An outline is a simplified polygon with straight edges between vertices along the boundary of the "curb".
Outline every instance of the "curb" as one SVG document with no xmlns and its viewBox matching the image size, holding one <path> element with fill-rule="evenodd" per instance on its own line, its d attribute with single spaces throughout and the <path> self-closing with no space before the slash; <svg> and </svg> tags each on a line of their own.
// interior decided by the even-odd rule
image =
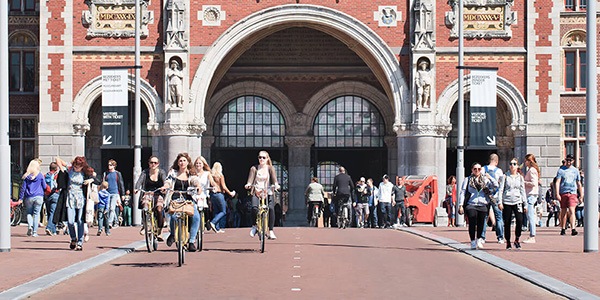
<svg viewBox="0 0 600 300">
<path fill-rule="evenodd" d="M 454 240 L 408 227 L 396 229 L 406 232 L 428 239 L 469 255 L 484 262 L 496 267 L 516 276 L 526 280 L 531 283 L 558 295 L 571 299 L 600 299 L 600 296 L 595 295 L 580 289 L 544 274 L 527 268 L 509 261 L 480 250 L 471 250 L 469 246 L 458 242 Z"/>
</svg>

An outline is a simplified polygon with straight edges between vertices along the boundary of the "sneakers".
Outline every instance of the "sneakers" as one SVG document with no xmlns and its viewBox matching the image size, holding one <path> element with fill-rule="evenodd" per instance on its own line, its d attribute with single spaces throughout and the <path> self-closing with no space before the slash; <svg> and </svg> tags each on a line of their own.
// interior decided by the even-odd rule
<svg viewBox="0 0 600 300">
<path fill-rule="evenodd" d="M 509 241 L 507 244 L 506 242 L 506 250 L 512 250 L 512 247 Z"/>
<path fill-rule="evenodd" d="M 505 244 L 505 242 L 504 238 L 500 238 L 499 240 L 498 238 L 498 244 Z"/>
<path fill-rule="evenodd" d="M 75 249 L 75 251 L 82 251 L 82 245 L 80 244 L 78 244 Z"/>
<path fill-rule="evenodd" d="M 566 230 L 565 229 L 561 229 L 560 234 L 562 236 L 563 236 L 567 233 L 565 233 Z"/>
<path fill-rule="evenodd" d="M 46 235 L 50 236 L 54 235 L 47 227 L 45 230 Z"/>
<path fill-rule="evenodd" d="M 89 240 L 89 236 L 86 232 L 84 235 L 84 242 L 88 242 Z"/>
<path fill-rule="evenodd" d="M 168 247 L 171 247 L 174 242 L 174 235 L 172 234 L 170 234 L 167 239 L 166 243 Z"/>
<path fill-rule="evenodd" d="M 520 242 L 516 240 L 514 243 L 514 245 L 517 250 L 520 249 L 521 249 L 521 247 Z"/>
<path fill-rule="evenodd" d="M 273 230 L 270 230 L 269 233 L 269 239 L 276 240 L 274 239 L 278 239 L 277 238 L 274 233 Z"/>
<path fill-rule="evenodd" d="M 574 236 L 575 236 L 579 233 L 575 230 L 577 229 L 572 229 L 571 235 Z"/>
<path fill-rule="evenodd" d="M 477 241 L 477 249 L 482 249 L 484 248 L 483 244 L 484 246 L 484 240 L 480 238 Z"/>
<path fill-rule="evenodd" d="M 527 239 L 522 242 L 528 244 L 532 244 L 536 243 L 536 241 L 535 237 L 531 237 L 527 238 Z"/>
<path fill-rule="evenodd" d="M 250 236 L 253 237 L 255 236 L 257 232 L 257 228 L 256 226 L 252 226 L 250 233 Z"/>
<path fill-rule="evenodd" d="M 28 227 L 27 234 L 27 236 L 31 236 L 33 232 L 33 231 L 32 227 Z"/>
<path fill-rule="evenodd" d="M 140 235 L 144 235 L 145 233 L 145 232 L 143 225 L 140 229 L 139 233 Z"/>
<path fill-rule="evenodd" d="M 111 235 L 110 231 L 106 231 L 106 236 L 110 236 Z"/>
<path fill-rule="evenodd" d="M 100 230 L 97 232 L 97 236 L 101 236 L 102 232 L 102 230 Z"/>
<path fill-rule="evenodd" d="M 70 242 L 70 246 L 69 246 L 71 250 L 75 249 L 76 247 L 76 242 L 77 241 L 73 240 Z"/>
<path fill-rule="evenodd" d="M 477 243 L 474 239 L 472 242 L 471 240 L 471 250 L 476 250 L 477 248 Z"/>
<path fill-rule="evenodd" d="M 225 233 L 225 231 L 221 229 L 220 229 L 216 232 L 219 233 Z"/>
<path fill-rule="evenodd" d="M 188 244 L 187 248 L 188 252 L 193 252 L 197 251 L 197 249 L 194 243 L 188 243 Z"/>
<path fill-rule="evenodd" d="M 217 233 L 216 225 L 211 222 L 210 221 L 210 226 L 212 230 L 216 233 Z"/>
</svg>

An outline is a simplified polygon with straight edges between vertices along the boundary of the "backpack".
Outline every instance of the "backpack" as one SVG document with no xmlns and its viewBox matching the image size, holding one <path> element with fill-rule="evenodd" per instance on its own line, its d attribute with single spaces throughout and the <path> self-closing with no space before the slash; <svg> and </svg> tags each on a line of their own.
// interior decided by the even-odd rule
<svg viewBox="0 0 600 300">
<path fill-rule="evenodd" d="M 46 183 L 47 187 L 45 191 L 45 195 L 48 196 L 55 192 L 57 188 L 57 180 L 58 172 L 53 173 L 49 172 L 45 174 L 44 179 Z"/>
<path fill-rule="evenodd" d="M 486 173 L 491 174 L 489 175 L 495 179 L 497 179 L 496 178 L 495 174 L 498 169 L 497 167 L 492 170 L 489 169 L 487 165 L 483 167 Z M 490 193 L 493 197 L 497 197 L 496 196 L 499 190 L 499 187 L 495 187 L 490 189 Z"/>
</svg>

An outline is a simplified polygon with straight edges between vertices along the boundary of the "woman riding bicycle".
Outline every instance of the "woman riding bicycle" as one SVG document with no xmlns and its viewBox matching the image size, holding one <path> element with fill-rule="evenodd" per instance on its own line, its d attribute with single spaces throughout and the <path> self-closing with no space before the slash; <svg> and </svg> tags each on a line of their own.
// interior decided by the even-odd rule
<svg viewBox="0 0 600 300">
<path fill-rule="evenodd" d="M 143 171 L 137 181 L 135 187 L 136 190 L 155 191 L 153 195 L 153 202 L 152 204 L 154 215 L 156 219 L 158 227 L 158 231 L 157 240 L 162 242 L 163 240 L 161 235 L 164 224 L 164 217 L 163 213 L 164 203 L 164 195 L 163 191 L 166 186 L 166 173 L 163 169 L 159 168 L 160 164 L 159 158 L 153 155 L 148 159 L 149 167 Z M 142 199 L 144 195 L 140 195 L 140 201 L 138 207 L 143 208 Z M 140 232 L 143 235 L 143 226 Z"/>
<path fill-rule="evenodd" d="M 183 198 L 183 199 L 193 201 L 192 196 L 186 193 L 177 193 L 177 191 L 187 191 L 189 187 L 199 187 L 193 183 L 197 181 L 191 179 L 195 174 L 194 168 L 192 168 L 190 156 L 186 153 L 179 153 L 172 166 L 165 181 L 167 187 L 172 188 L 175 192 L 173 193 L 171 201 Z M 190 221 L 190 232 L 187 250 L 191 252 L 196 251 L 196 247 L 194 244 L 200 225 L 200 216 L 195 203 L 194 204 L 194 214 Z M 169 247 L 175 242 L 175 217 L 171 217 L 170 222 L 170 234 L 166 242 Z"/>
<path fill-rule="evenodd" d="M 200 191 L 198 195 L 201 202 L 201 207 L 204 209 L 208 209 L 208 204 L 207 200 L 209 197 L 209 187 L 216 185 L 212 177 L 211 172 L 210 166 L 204 157 L 198 156 L 194 162 L 194 168 L 195 175 L 192 180 L 195 186 L 199 187 Z M 203 226 L 206 224 L 201 224 L 199 225 Z"/>
<path fill-rule="evenodd" d="M 271 184 L 277 189 L 279 189 L 279 185 L 277 179 L 275 170 L 273 166 L 268 152 L 263 150 L 259 152 L 258 158 L 259 164 L 251 167 L 246 185 L 244 186 L 247 190 L 251 190 L 252 198 L 252 217 L 253 225 L 249 236 L 254 237 L 257 231 L 256 222 L 256 218 L 258 211 L 260 193 L 268 193 L 269 221 L 268 228 L 269 226 L 269 239 L 276 239 L 273 229 L 275 220 L 274 204 L 272 192 L 269 188 Z"/>
</svg>

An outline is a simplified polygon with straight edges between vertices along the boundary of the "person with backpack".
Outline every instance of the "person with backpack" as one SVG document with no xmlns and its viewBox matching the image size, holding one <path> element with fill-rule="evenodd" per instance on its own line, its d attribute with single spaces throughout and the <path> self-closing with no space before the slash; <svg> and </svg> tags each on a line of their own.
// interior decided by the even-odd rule
<svg viewBox="0 0 600 300">
<path fill-rule="evenodd" d="M 43 203 L 43 199 L 46 188 L 46 184 L 44 177 L 40 171 L 40 159 L 32 159 L 29 164 L 26 171 L 22 177 L 23 181 L 19 195 L 19 200 L 25 204 L 27 215 L 27 220 L 28 226 L 27 235 L 29 236 L 38 237 L 37 231 L 40 223 L 40 214 Z"/>
<path fill-rule="evenodd" d="M 120 198 L 125 195 L 124 183 L 122 174 L 116 170 L 117 162 L 111 158 L 108 162 L 108 171 L 104 173 L 103 177 L 103 181 L 107 181 L 109 185 L 108 190 L 110 194 L 109 217 L 109 226 L 118 227 L 118 217 L 116 213 L 116 208 Z"/>
<path fill-rule="evenodd" d="M 492 188 L 498 188 L 498 183 L 494 177 L 482 172 L 481 164 L 474 162 L 471 168 L 472 174 L 463 180 L 459 195 L 459 214 L 467 214 L 469 226 L 470 245 L 473 250 L 483 248 L 483 232 L 485 220 L 489 210 L 488 207 L 491 199 L 487 196 Z"/>
<path fill-rule="evenodd" d="M 56 223 L 54 221 L 54 215 L 57 206 L 60 190 L 57 183 L 58 173 L 58 166 L 56 162 L 51 162 L 49 166 L 49 172 L 45 174 L 44 178 L 47 186 L 45 193 L 45 200 L 47 212 L 47 225 L 45 231 L 46 234 L 50 236 L 58 234 L 57 233 Z"/>
<path fill-rule="evenodd" d="M 486 237 L 487 223 L 488 225 L 487 218 L 489 218 L 493 221 L 490 223 L 494 226 L 494 230 L 496 234 L 497 240 L 499 244 L 505 244 L 504 235 L 504 227 L 503 214 L 498 205 L 499 201 L 498 186 L 497 184 L 496 186 L 490 189 L 490 193 L 487 195 L 490 200 L 490 204 L 488 208 L 490 210 L 484 224 L 483 235 L 483 243 L 485 243 Z M 499 157 L 497 154 L 494 153 L 489 156 L 489 164 L 483 167 L 482 172 L 484 174 L 488 174 L 495 179 L 496 182 L 499 182 L 501 177 L 504 176 L 503 171 L 498 167 Z"/>
</svg>

